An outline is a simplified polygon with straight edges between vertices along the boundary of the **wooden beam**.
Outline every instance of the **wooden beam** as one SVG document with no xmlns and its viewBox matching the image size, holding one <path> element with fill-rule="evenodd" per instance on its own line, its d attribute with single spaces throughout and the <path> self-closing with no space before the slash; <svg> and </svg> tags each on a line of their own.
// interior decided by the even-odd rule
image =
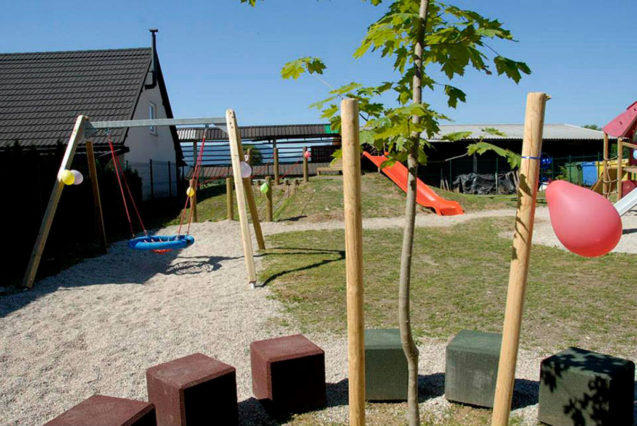
<svg viewBox="0 0 637 426">
<path fill-rule="evenodd" d="M 87 159 L 88 167 L 92 190 L 94 205 L 94 213 L 96 225 L 101 242 L 101 246 L 103 253 L 107 253 L 107 239 L 106 235 L 100 194 L 94 153 L 93 144 L 91 141 L 86 141 L 85 145 L 86 147 Z"/>
<path fill-rule="evenodd" d="M 62 172 L 71 166 L 77 146 L 83 138 L 84 134 L 84 128 L 90 119 L 86 116 L 80 114 L 77 118 L 64 155 L 59 168 L 56 180 L 53 187 L 33 249 L 25 275 L 23 279 L 22 285 L 28 288 L 33 286 L 43 251 L 49 234 L 64 185 L 61 179 Z"/>
<path fill-rule="evenodd" d="M 234 185 L 237 196 L 237 200 L 240 224 L 243 249 L 249 284 L 256 286 L 257 280 L 253 254 L 252 243 L 247 216 L 246 204 L 244 190 L 243 180 L 241 174 L 241 168 L 240 164 L 243 159 L 243 155 L 241 147 L 241 142 L 235 112 L 229 108 L 226 112 L 226 118 L 234 179 Z"/>
<path fill-rule="evenodd" d="M 362 230 L 361 190 L 361 178 L 358 109 L 358 102 L 352 99 L 344 99 L 341 104 L 343 150 L 343 182 L 345 225 L 346 270 L 348 346 L 349 392 L 349 407 L 350 425 L 365 425 L 365 363 L 364 338 L 363 283 Z"/>
<path fill-rule="evenodd" d="M 540 92 L 531 92 L 527 97 L 524 131 L 518 190 L 518 203 L 513 240 L 513 246 L 504 322 L 492 421 L 493 426 L 506 426 L 509 420 L 514 384 L 525 289 L 526 288 L 532 239 L 539 175 L 545 107 L 548 96 Z"/>
</svg>

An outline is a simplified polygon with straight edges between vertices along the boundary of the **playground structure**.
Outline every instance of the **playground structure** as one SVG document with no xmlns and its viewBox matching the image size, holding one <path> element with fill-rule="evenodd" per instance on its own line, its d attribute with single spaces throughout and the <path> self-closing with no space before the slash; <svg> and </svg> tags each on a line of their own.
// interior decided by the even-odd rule
<svg viewBox="0 0 637 426">
<path fill-rule="evenodd" d="M 243 248 L 249 285 L 255 287 L 257 280 L 254 264 L 252 244 L 246 210 L 246 196 L 260 250 L 265 248 L 258 215 L 249 177 L 244 177 L 244 156 L 234 111 L 227 110 L 225 118 L 156 119 L 108 121 L 91 122 L 88 116 L 78 115 L 63 157 L 59 169 L 29 261 L 23 280 L 23 286 L 29 288 L 33 286 L 42 255 L 65 184 L 65 180 L 74 183 L 67 179 L 77 146 L 86 138 L 89 169 L 91 176 L 97 220 L 103 247 L 107 247 L 94 157 L 90 138 L 99 132 L 117 128 L 187 125 L 213 125 L 226 129 L 229 135 L 234 181 L 240 220 Z M 145 236 L 129 241 L 130 248 L 156 250 L 161 253 L 167 250 L 182 248 L 195 242 L 190 235 L 152 237 L 145 231 L 140 215 L 134 206 Z M 191 206 L 189 224 L 196 209 L 196 177 L 187 191 L 186 205 L 182 214 L 182 220 L 189 202 Z M 119 181 L 119 161 L 113 151 L 113 160 Z M 126 210 L 133 237 L 134 233 L 127 206 Z M 119 183 L 125 206 L 124 186 Z M 132 201 L 130 190 L 126 183 L 126 188 Z M 201 153 L 197 162 L 201 164 Z"/>
<path fill-rule="evenodd" d="M 427 185 L 419 179 L 417 179 L 417 195 L 416 202 L 423 207 L 433 208 L 437 215 L 447 216 L 464 214 L 462 208 L 458 202 L 444 199 L 437 194 Z M 395 162 L 393 165 L 382 168 L 382 172 L 388 176 L 399 188 L 405 192 L 407 191 L 407 184 L 408 170 L 401 162 Z M 380 169 L 382 164 L 387 161 L 387 157 L 383 155 L 373 155 L 366 151 L 362 154 Z"/>
<path fill-rule="evenodd" d="M 634 188 L 637 184 L 637 144 L 634 143 L 637 129 L 637 102 L 633 102 L 624 112 L 620 114 L 603 127 L 604 136 L 603 157 L 603 166 L 600 180 L 592 188 L 601 193 L 604 197 L 609 198 L 611 194 L 616 193 L 618 202 Z M 612 168 L 609 153 L 609 135 L 617 138 L 617 150 L 616 165 Z M 624 148 L 628 148 L 632 151 L 627 160 L 628 165 L 624 166 L 625 159 L 623 154 Z M 623 210 L 622 214 L 629 209 L 630 202 L 625 202 L 620 206 Z M 627 179 L 624 181 L 625 173 L 628 173 Z"/>
</svg>

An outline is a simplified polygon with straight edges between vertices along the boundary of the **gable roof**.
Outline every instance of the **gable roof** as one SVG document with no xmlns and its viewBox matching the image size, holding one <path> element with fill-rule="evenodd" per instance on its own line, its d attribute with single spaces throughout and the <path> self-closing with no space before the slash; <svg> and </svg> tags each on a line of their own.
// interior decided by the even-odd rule
<svg viewBox="0 0 637 426">
<path fill-rule="evenodd" d="M 11 146 L 18 140 L 21 146 L 53 147 L 59 142 L 66 143 L 72 130 L 75 119 L 80 114 L 88 115 L 92 121 L 132 119 L 140 95 L 147 79 L 153 56 L 152 48 L 133 48 L 126 49 L 0 54 L 0 148 Z M 160 69 L 157 62 L 158 79 L 168 118 L 172 115 Z M 113 129 L 111 138 L 115 144 L 122 144 L 126 137 L 127 129 Z M 92 139 L 96 145 L 106 143 L 106 137 L 96 137 Z M 182 154 L 174 130 L 172 132 L 179 158 Z"/>
</svg>

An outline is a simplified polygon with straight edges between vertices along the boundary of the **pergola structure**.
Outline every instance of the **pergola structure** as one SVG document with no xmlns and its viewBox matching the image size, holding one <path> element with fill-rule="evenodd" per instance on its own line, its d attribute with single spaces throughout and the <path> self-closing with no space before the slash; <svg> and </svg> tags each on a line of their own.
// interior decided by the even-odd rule
<svg viewBox="0 0 637 426">
<path fill-rule="evenodd" d="M 156 119 L 105 121 L 91 122 L 88 116 L 78 115 L 58 172 L 30 258 L 28 266 L 23 279 L 23 286 L 29 288 L 33 286 L 42 255 L 64 186 L 62 179 L 63 172 L 70 168 L 78 146 L 82 141 L 86 143 L 88 162 L 98 220 L 103 247 L 106 251 L 106 242 L 97 177 L 92 143 L 90 139 L 102 131 L 119 128 L 162 126 L 193 125 L 215 126 L 220 128 L 229 135 L 234 182 L 240 219 L 242 242 L 249 284 L 254 287 L 257 281 L 253 255 L 253 251 L 247 215 L 246 202 L 247 196 L 257 239 L 262 249 L 265 248 L 262 243 L 263 239 L 253 194 L 251 190 L 244 190 L 250 187 L 249 178 L 243 179 L 241 173 L 241 162 L 244 157 L 235 112 L 228 108 L 225 117 L 172 119 Z"/>
</svg>

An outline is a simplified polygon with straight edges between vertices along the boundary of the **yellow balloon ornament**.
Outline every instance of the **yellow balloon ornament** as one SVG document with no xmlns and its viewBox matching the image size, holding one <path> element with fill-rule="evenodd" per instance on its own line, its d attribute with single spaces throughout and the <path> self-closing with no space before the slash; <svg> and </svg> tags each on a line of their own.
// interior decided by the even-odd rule
<svg viewBox="0 0 637 426">
<path fill-rule="evenodd" d="M 191 198 L 195 195 L 195 191 L 192 187 L 188 187 L 187 192 L 186 190 L 186 195 Z"/>
<path fill-rule="evenodd" d="M 64 170 L 63 170 L 59 177 L 59 180 L 63 182 L 66 185 L 72 185 L 75 181 L 75 176 L 70 170 L 66 169 Z"/>
</svg>

